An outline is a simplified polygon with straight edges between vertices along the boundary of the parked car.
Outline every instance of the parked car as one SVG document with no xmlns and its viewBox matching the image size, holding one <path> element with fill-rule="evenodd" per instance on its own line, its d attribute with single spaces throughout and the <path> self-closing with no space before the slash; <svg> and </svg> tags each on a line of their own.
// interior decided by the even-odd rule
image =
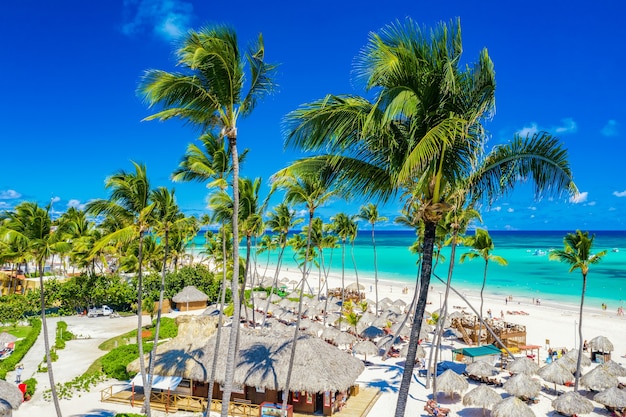
<svg viewBox="0 0 626 417">
<path fill-rule="evenodd" d="M 92 317 L 105 316 L 114 317 L 119 316 L 115 313 L 113 309 L 106 305 L 102 305 L 101 307 L 95 307 L 89 308 L 87 315 L 87 316 L 91 318 Z"/>
</svg>

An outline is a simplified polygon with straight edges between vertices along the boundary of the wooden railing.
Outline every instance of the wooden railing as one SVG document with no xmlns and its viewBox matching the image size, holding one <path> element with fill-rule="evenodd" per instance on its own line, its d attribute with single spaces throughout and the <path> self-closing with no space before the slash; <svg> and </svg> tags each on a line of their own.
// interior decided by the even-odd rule
<svg viewBox="0 0 626 417">
<path fill-rule="evenodd" d="M 235 401 L 231 401 L 229 404 L 228 416 L 245 417 L 257 417 L 259 413 L 260 406 L 256 404 L 252 404 L 249 402 Z M 211 411 L 221 412 L 222 400 L 213 399 L 211 403 Z"/>
<path fill-rule="evenodd" d="M 101 391 L 101 402 L 105 402 L 105 401 L 113 396 L 113 387 L 112 385 L 102 390 Z"/>
</svg>

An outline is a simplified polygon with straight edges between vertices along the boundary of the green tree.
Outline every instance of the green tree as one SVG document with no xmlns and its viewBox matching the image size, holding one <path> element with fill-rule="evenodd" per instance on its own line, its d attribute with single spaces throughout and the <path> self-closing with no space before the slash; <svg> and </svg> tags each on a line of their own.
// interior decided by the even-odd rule
<svg viewBox="0 0 626 417">
<path fill-rule="evenodd" d="M 250 115 L 258 101 L 273 90 L 274 84 L 272 78 L 275 67 L 264 62 L 265 52 L 262 35 L 250 48 L 247 53 L 241 54 L 234 29 L 221 26 L 205 27 L 198 32 L 190 30 L 177 53 L 179 65 L 185 69 L 186 73 L 172 73 L 156 70 L 148 70 L 139 89 L 151 107 L 159 103 L 165 109 L 147 118 L 147 120 L 165 120 L 176 117 L 203 128 L 218 128 L 221 136 L 228 139 L 233 169 L 233 191 L 234 209 L 232 214 L 233 232 L 233 241 L 238 242 L 239 155 L 237 149 L 238 129 L 238 118 Z M 228 349 L 221 415 L 227 417 L 233 382 L 237 325 L 231 328 L 231 342 Z M 236 285 L 237 281 L 233 280 L 233 294 L 235 305 L 234 323 L 238 323 L 240 311 Z M 233 250 L 233 265 L 239 265 L 238 248 L 235 243 Z M 249 80 L 245 76 L 245 62 L 249 65 Z M 249 88 L 244 94 L 244 85 Z"/>
<path fill-rule="evenodd" d="M 580 270 L 582 277 L 582 284 L 581 299 L 579 313 L 579 325 L 578 329 L 579 337 L 579 341 L 577 363 L 575 375 L 575 380 L 574 391 L 578 391 L 578 385 L 581 367 L 581 358 L 583 350 L 583 340 L 582 327 L 584 299 L 586 290 L 587 278 L 590 266 L 599 263 L 603 257 L 608 253 L 604 250 L 594 254 L 592 251 L 595 235 L 589 236 L 589 232 L 584 232 L 577 230 L 576 232 L 567 234 L 564 238 L 564 249 L 551 251 L 549 257 L 550 260 L 557 260 L 570 266 L 569 272 Z"/>
<path fill-rule="evenodd" d="M 492 239 L 487 230 L 479 228 L 476 228 L 474 236 L 469 236 L 464 239 L 464 245 L 474 250 L 462 254 L 459 260 L 462 264 L 466 259 L 470 260 L 480 258 L 484 261 L 483 279 L 480 294 L 480 310 L 479 308 L 481 323 L 483 319 L 483 306 L 484 302 L 483 295 L 484 289 L 486 285 L 488 265 L 490 261 L 492 261 L 500 265 L 504 266 L 508 265 L 508 261 L 501 256 L 493 255 L 494 244 Z M 478 340 L 478 344 L 481 345 L 482 322 L 479 327 Z"/>
<path fill-rule="evenodd" d="M 64 252 L 69 250 L 69 245 L 65 242 L 57 240 L 49 213 L 50 205 L 44 208 L 40 207 L 35 202 L 22 202 L 12 211 L 3 213 L 0 229 L 1 240 L 9 244 L 19 241 L 18 245 L 25 248 L 24 259 L 32 259 L 37 267 L 40 288 L 39 293 L 46 362 L 51 389 L 51 394 L 57 416 L 62 417 L 55 385 L 46 317 L 45 287 L 43 278 L 45 262 L 56 252 Z"/>
<path fill-rule="evenodd" d="M 155 204 L 150 201 L 151 190 L 145 166 L 134 162 L 135 173 L 120 170 L 105 180 L 105 188 L 111 191 L 109 199 L 95 200 L 87 204 L 87 211 L 96 216 L 104 214 L 113 218 L 120 227 L 104 236 L 95 245 L 93 251 L 98 251 L 112 242 L 137 243 L 137 341 L 139 352 L 140 371 L 142 375 L 143 386 L 147 388 L 147 380 L 142 337 L 142 320 L 143 278 L 142 274 L 143 254 L 143 245 L 146 233 L 150 230 L 152 215 Z M 150 407 L 149 396 L 146 396 L 144 403 L 144 411 L 150 417 Z"/>
<path fill-rule="evenodd" d="M 310 172 L 328 165 L 332 168 L 339 184 L 354 194 L 385 201 L 401 193 L 402 199 L 412 198 L 419 203 L 419 216 L 423 222 L 423 253 L 419 283 L 419 296 L 413 312 L 413 317 L 422 317 L 425 309 L 432 271 L 436 225 L 449 209 L 448 197 L 462 183 L 469 182 L 471 186 L 466 188 L 471 200 L 481 198 L 489 203 L 511 190 L 520 179 L 532 181 L 537 195 L 544 193 L 576 192 L 566 154 L 557 139 L 543 132 L 526 138 L 516 136 L 508 143 L 495 147 L 486 154 L 487 137 L 482 123 L 493 115 L 495 100 L 495 78 L 492 62 L 486 50 L 481 51 L 478 62 L 472 65 L 461 65 L 462 44 L 459 20 L 448 25 L 442 24 L 432 31 L 423 29 L 410 19 L 386 26 L 380 33 L 373 33 L 355 63 L 355 74 L 374 95 L 372 101 L 362 97 L 330 95 L 320 100 L 302 106 L 287 116 L 287 145 L 306 151 L 322 151 L 326 153 L 295 162 L 289 169 Z M 419 320 L 412 326 L 409 346 L 395 416 L 402 417 L 405 412 L 421 324 Z"/>
<path fill-rule="evenodd" d="M 383 216 L 379 216 L 378 209 L 377 205 L 370 203 L 369 204 L 362 206 L 358 215 L 359 218 L 364 220 L 371 224 L 372 230 L 371 235 L 373 250 L 374 275 L 375 281 L 375 299 L 376 307 L 375 305 L 376 316 L 378 316 L 379 312 L 378 304 L 379 300 L 378 293 L 378 283 L 377 262 L 377 258 L 375 236 L 375 224 L 379 222 L 383 222 L 389 220 Z"/>
</svg>

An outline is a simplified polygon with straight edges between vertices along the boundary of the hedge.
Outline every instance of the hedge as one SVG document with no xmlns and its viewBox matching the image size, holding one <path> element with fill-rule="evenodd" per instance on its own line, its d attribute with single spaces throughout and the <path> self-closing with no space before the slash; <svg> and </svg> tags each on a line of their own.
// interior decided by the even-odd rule
<svg viewBox="0 0 626 417">
<path fill-rule="evenodd" d="M 23 358 L 33 345 L 39 336 L 42 326 L 41 320 L 37 318 L 34 318 L 29 321 L 32 328 L 29 334 L 23 339 L 16 343 L 13 353 L 7 358 L 0 362 L 0 379 L 6 379 L 7 372 L 14 370 L 17 364 L 21 362 Z"/>
<path fill-rule="evenodd" d="M 127 380 L 134 376 L 125 371 L 128 364 L 139 357 L 138 348 L 137 344 L 130 344 L 117 347 L 106 354 L 101 358 L 102 370 L 107 376 L 121 380 Z M 143 343 L 144 353 L 148 353 L 152 347 L 152 343 Z"/>
</svg>

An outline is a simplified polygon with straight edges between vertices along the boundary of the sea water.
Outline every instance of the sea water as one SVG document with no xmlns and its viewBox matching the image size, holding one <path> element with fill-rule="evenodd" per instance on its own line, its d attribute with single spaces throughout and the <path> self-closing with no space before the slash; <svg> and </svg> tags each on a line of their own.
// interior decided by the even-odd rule
<svg viewBox="0 0 626 417">
<path fill-rule="evenodd" d="M 486 292 L 504 298 L 511 294 L 516 298 L 536 299 L 573 304 L 580 303 L 583 279 L 580 269 L 569 272 L 570 266 L 565 263 L 549 259 L 550 250 L 563 249 L 563 239 L 567 232 L 559 231 L 489 231 L 495 245 L 491 255 L 501 256 L 509 263 L 502 267 L 492 260 L 487 265 Z M 595 237 L 592 253 L 608 251 L 599 263 L 591 265 L 589 269 L 585 294 L 585 305 L 599 308 L 603 302 L 613 311 L 626 299 L 626 231 L 599 231 L 589 233 Z M 410 252 L 409 248 L 416 240 L 415 232 L 406 230 L 377 230 L 375 234 L 378 276 L 380 286 L 390 281 L 411 287 L 416 286 L 418 270 L 418 256 Z M 354 249 L 349 243 L 345 249 L 344 275 L 346 283 L 354 282 L 357 272 L 361 278 L 374 278 L 374 254 L 371 231 L 361 230 L 354 242 Z M 482 284 L 486 263 L 480 257 L 460 263 L 461 254 L 469 252 L 470 248 L 459 246 L 457 250 L 452 281 L 453 286 L 464 291 L 478 291 Z M 442 259 L 435 266 L 434 273 L 445 280 L 447 276 L 450 259 L 450 246 L 442 249 Z M 342 247 L 332 250 L 331 274 L 336 276 L 342 273 Z M 282 266 L 291 270 L 297 268 L 292 251 L 286 250 Z M 268 260 L 267 254 L 259 254 L 256 261 L 261 270 Z M 205 240 L 200 234 L 194 241 L 194 252 L 198 251 Z M 277 253 L 269 255 L 269 266 L 275 266 Z M 331 259 L 331 250 L 325 250 L 325 263 L 327 267 Z M 430 283 L 439 284 L 434 277 Z"/>
</svg>

